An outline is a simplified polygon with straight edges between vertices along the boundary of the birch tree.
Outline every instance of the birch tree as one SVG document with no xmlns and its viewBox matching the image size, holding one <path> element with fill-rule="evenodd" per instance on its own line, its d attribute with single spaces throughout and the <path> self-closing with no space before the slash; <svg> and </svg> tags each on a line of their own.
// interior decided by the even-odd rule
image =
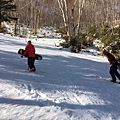
<svg viewBox="0 0 120 120">
<path fill-rule="evenodd" d="M 86 31 L 90 29 L 89 28 L 93 26 L 100 27 L 105 24 L 107 23 L 110 26 L 112 26 L 118 23 L 119 25 L 120 17 L 120 0 L 15 0 L 17 5 L 18 15 L 21 26 L 23 24 L 35 29 L 39 28 L 44 25 L 49 26 L 54 26 L 54 25 L 60 28 L 63 24 L 66 31 L 67 36 L 72 36 L 70 35 L 79 36 L 82 31 Z M 34 33 L 36 33 L 35 30 Z"/>
<path fill-rule="evenodd" d="M 78 6 L 79 4 L 78 9 L 78 14 L 79 12 L 78 17 L 77 30 L 76 29 L 77 33 L 77 37 L 80 33 L 80 26 L 81 18 L 84 6 L 85 2 L 85 0 L 78 0 Z"/>
<path fill-rule="evenodd" d="M 67 4 L 66 0 L 57 0 L 59 7 L 61 11 L 64 24 L 64 25 L 66 29 L 67 35 L 69 38 L 70 40 L 70 28 L 69 24 L 68 11 Z"/>
</svg>

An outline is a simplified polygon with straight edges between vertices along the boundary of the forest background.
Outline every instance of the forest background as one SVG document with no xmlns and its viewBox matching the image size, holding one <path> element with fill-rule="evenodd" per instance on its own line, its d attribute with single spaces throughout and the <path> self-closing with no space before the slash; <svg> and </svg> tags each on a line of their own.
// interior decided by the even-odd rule
<svg viewBox="0 0 120 120">
<path fill-rule="evenodd" d="M 27 32 L 24 28 L 28 28 L 33 32 L 31 32 L 33 36 L 37 36 L 38 38 L 38 31 L 40 28 L 47 27 L 53 27 L 57 29 L 56 33 L 57 32 L 61 32 L 62 38 L 66 40 L 66 42 L 61 44 L 64 47 L 69 47 L 72 53 L 73 52 L 78 52 L 82 49 L 80 48 L 85 48 L 91 46 L 93 46 L 93 42 L 94 40 L 98 40 L 103 44 L 98 46 L 98 50 L 103 50 L 103 48 L 105 48 L 117 56 L 118 61 L 120 57 L 120 4 L 120 0 L 1 0 L 0 3 L 0 32 L 7 32 L 5 25 L 4 22 L 7 21 L 11 22 L 12 26 L 14 23 L 14 34 L 16 35 L 25 36 Z M 46 37 L 45 33 L 43 37 Z M 21 28 L 23 28 L 21 33 Z"/>
</svg>

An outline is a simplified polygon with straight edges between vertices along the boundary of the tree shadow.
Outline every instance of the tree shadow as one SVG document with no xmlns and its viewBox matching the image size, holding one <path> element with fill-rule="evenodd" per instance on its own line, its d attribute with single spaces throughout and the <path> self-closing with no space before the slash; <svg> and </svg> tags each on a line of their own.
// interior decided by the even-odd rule
<svg viewBox="0 0 120 120">
<path fill-rule="evenodd" d="M 82 93 L 78 94 L 76 93 L 79 93 L 79 91 L 83 91 L 83 93 L 84 94 L 88 92 L 93 93 L 98 95 L 101 100 L 107 101 L 111 104 L 103 105 L 96 105 L 93 103 L 95 105 L 68 104 L 70 103 L 64 102 L 56 103 L 48 100 L 44 101 L 28 100 L 16 99 L 4 98 L 0 98 L 0 103 L 3 104 L 21 105 L 40 106 L 44 106 L 51 105 L 58 106 L 62 108 L 75 109 L 93 109 L 105 111 L 105 112 L 110 111 L 117 112 L 111 107 L 113 106 L 117 108 L 115 109 L 119 109 L 120 108 L 119 104 L 117 107 L 117 98 L 119 101 L 120 97 L 119 95 L 118 97 L 118 91 L 120 91 L 120 87 L 114 84 L 109 83 L 105 78 L 105 75 L 107 79 L 109 76 L 106 69 L 108 69 L 106 63 L 100 63 L 96 61 L 90 60 L 85 59 L 80 57 L 76 57 L 72 55 L 67 56 L 63 55 L 43 55 L 43 59 L 41 62 L 37 61 L 36 60 L 37 72 L 35 73 L 28 73 L 27 70 L 25 71 L 27 64 L 26 66 L 26 61 L 25 59 L 21 59 L 19 55 L 16 54 L 18 53 L 5 51 L 0 50 L 0 56 L 1 54 L 0 62 L 1 68 L 0 72 L 1 72 L 0 78 L 4 80 L 5 79 L 12 81 L 12 82 L 16 82 L 17 86 L 19 84 L 26 84 L 26 86 L 32 85 L 34 87 L 30 89 L 34 89 L 37 91 L 47 92 L 51 92 L 51 95 L 57 91 L 62 92 L 60 93 L 65 92 L 64 93 L 68 91 L 72 93 L 74 92 L 78 96 L 80 96 Z M 56 50 L 53 48 L 47 47 L 43 47 L 43 48 L 51 50 Z M 112 95 L 111 91 L 114 92 L 114 96 L 116 96 L 116 98 L 112 97 Z M 16 43 L 13 43 L 13 45 L 18 45 L 17 41 Z M 43 71 L 44 73 L 40 72 Z M 107 84 L 108 86 L 105 85 Z"/>
<path fill-rule="evenodd" d="M 111 108 L 111 105 L 85 105 L 75 104 L 71 104 L 66 102 L 56 103 L 52 101 L 48 100 L 45 101 L 41 100 L 35 101 L 37 100 L 28 100 L 18 99 L 6 98 L 0 97 L 0 104 L 7 104 L 11 105 L 26 106 L 37 106 L 41 107 L 52 106 L 54 105 L 55 106 L 61 107 L 63 109 L 67 109 L 65 108 L 70 109 L 78 109 L 85 110 L 83 109 L 96 110 L 100 110 L 104 112 L 115 112 L 114 109 Z"/>
</svg>

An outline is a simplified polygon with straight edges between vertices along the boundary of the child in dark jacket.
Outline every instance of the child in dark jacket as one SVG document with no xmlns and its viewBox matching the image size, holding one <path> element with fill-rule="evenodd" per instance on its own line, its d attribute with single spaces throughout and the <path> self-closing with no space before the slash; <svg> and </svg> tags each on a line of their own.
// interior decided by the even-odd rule
<svg viewBox="0 0 120 120">
<path fill-rule="evenodd" d="M 116 82 L 116 78 L 117 76 L 120 81 L 120 75 L 117 70 L 118 64 L 118 63 L 115 58 L 113 54 L 109 53 L 108 51 L 104 49 L 103 52 L 103 54 L 107 57 L 110 64 L 111 64 L 109 74 L 110 72 L 110 74 L 112 78 L 111 82 Z"/>
</svg>

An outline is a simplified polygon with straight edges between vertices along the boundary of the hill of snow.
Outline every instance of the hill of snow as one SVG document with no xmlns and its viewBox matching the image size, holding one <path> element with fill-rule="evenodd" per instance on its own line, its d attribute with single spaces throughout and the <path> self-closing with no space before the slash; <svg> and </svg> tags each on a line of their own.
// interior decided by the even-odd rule
<svg viewBox="0 0 120 120">
<path fill-rule="evenodd" d="M 60 49 L 55 47 L 55 43 L 59 43 L 60 39 L 56 39 L 40 38 L 37 41 L 33 39 L 32 42 L 35 46 L 36 50 L 36 53 L 43 55 L 43 60 L 39 61 L 35 60 L 35 64 L 37 71 L 34 73 L 32 73 L 27 70 L 27 58 L 21 58 L 17 52 L 19 48 L 25 48 L 26 40 L 22 38 L 14 37 L 7 35 L 0 34 L 0 114 L 0 120 L 120 120 L 120 85 L 115 83 L 111 83 L 110 80 L 111 78 L 109 74 L 109 64 L 106 58 L 102 56 L 94 56 L 87 54 L 75 53 L 71 53 L 66 49 Z"/>
</svg>

